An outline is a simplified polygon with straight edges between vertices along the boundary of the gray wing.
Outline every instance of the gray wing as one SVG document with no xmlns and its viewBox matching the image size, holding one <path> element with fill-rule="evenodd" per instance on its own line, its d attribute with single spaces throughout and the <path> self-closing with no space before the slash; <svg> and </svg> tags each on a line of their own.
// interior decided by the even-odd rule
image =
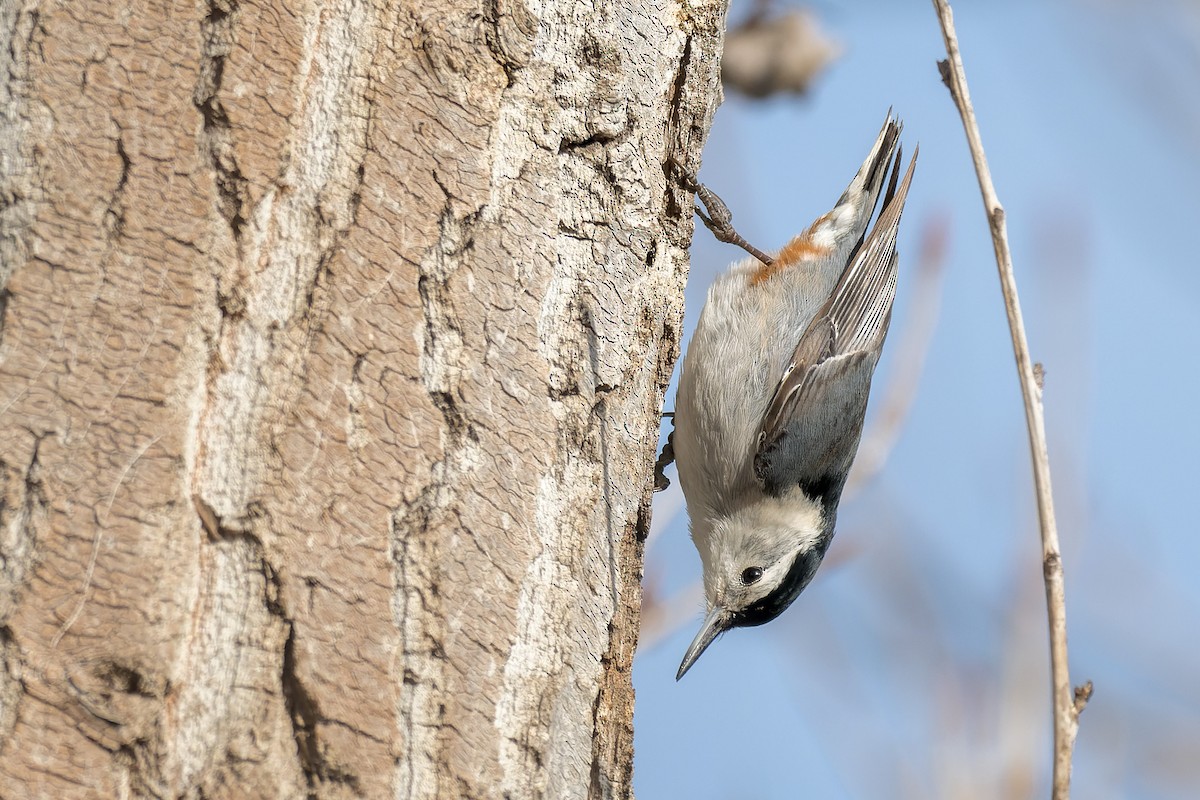
<svg viewBox="0 0 1200 800">
<path fill-rule="evenodd" d="M 916 151 L 897 189 L 900 156 L 898 152 L 879 219 L 856 252 L 830 296 L 804 332 L 764 414 L 755 461 L 755 474 L 766 492 L 778 495 L 799 484 L 812 498 L 836 503 L 858 446 L 872 377 L 888 329 L 895 292 L 897 269 L 896 241 L 901 214 L 915 166 Z"/>
</svg>

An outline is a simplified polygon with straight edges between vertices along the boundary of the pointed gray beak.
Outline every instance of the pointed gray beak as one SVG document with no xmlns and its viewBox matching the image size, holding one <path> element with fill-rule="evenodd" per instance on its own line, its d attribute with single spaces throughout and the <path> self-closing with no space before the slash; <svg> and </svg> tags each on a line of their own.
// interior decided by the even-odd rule
<svg viewBox="0 0 1200 800">
<path fill-rule="evenodd" d="M 701 627 L 684 656 L 676 676 L 677 682 L 686 673 L 705 650 L 719 635 L 730 627 L 730 618 L 725 609 L 718 605 L 710 611 L 703 622 Z"/>
</svg>

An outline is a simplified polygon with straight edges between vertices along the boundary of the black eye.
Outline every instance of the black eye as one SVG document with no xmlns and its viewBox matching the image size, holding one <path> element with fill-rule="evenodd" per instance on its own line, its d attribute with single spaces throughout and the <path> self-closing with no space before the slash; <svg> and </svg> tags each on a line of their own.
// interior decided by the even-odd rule
<svg viewBox="0 0 1200 800">
<path fill-rule="evenodd" d="M 760 580 L 763 574 L 762 568 L 758 567 L 748 567 L 740 574 L 741 582 L 745 585 L 750 585 Z"/>
</svg>

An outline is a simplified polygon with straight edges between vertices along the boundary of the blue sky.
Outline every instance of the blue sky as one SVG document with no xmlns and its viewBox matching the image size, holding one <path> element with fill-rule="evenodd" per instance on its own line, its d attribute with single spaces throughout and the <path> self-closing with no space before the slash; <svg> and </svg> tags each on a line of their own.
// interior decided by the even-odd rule
<svg viewBox="0 0 1200 800">
<path fill-rule="evenodd" d="M 907 150 L 918 141 L 922 150 L 901 236 L 901 283 L 889 349 L 904 335 L 920 232 L 941 218 L 950 226 L 938 323 L 911 413 L 883 471 L 844 504 L 827 566 L 790 610 L 770 626 L 727 633 L 677 685 L 674 671 L 701 618 L 699 604 L 683 626 L 641 652 L 635 664 L 635 791 L 640 798 L 1011 797 L 1048 795 L 1050 735 L 1044 599 L 1023 413 L 986 222 L 959 119 L 934 65 L 945 53 L 930 3 L 826 3 L 814 7 L 825 29 L 846 48 L 808 98 L 752 102 L 730 92 L 712 131 L 700 178 L 727 200 L 740 232 L 763 249 L 777 248 L 831 205 L 863 159 L 889 105 L 904 119 Z M 1196 419 L 1200 276 L 1194 243 L 1200 219 L 1200 13 L 1181 3 L 1097 2 L 954 4 L 970 87 L 1008 227 L 1033 355 L 1047 366 L 1046 411 L 1066 571 L 1073 680 L 1093 679 L 1097 693 L 1082 720 L 1075 774 L 1078 797 L 1186 798 L 1200 793 L 1200 539 L 1194 517 L 1200 425 Z M 660 494 L 655 507 L 662 530 L 647 553 L 647 580 L 664 596 L 694 584 L 701 569 L 676 500 Z M 712 276 L 740 254 L 699 229 L 693 248 L 686 321 L 689 334 Z M 893 366 L 886 348 L 873 400 L 887 390 Z"/>
</svg>

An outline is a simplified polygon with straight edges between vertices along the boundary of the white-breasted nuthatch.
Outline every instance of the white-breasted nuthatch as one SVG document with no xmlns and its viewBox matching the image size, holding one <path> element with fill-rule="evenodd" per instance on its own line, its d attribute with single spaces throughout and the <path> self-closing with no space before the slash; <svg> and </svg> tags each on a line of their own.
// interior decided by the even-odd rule
<svg viewBox="0 0 1200 800">
<path fill-rule="evenodd" d="M 896 242 L 900 219 L 915 165 L 916 153 L 899 183 L 901 125 L 890 113 L 869 155 L 834 208 L 788 244 L 773 258 L 742 260 L 714 282 L 682 363 L 675 413 L 674 452 L 690 519 L 692 537 L 702 559 L 707 613 L 676 674 L 680 679 L 719 634 L 733 627 L 761 625 L 780 615 L 810 582 L 831 541 L 840 497 L 860 440 L 871 381 L 889 325 L 897 278 Z M 868 234 L 867 228 L 882 191 L 881 213 Z"/>
</svg>

